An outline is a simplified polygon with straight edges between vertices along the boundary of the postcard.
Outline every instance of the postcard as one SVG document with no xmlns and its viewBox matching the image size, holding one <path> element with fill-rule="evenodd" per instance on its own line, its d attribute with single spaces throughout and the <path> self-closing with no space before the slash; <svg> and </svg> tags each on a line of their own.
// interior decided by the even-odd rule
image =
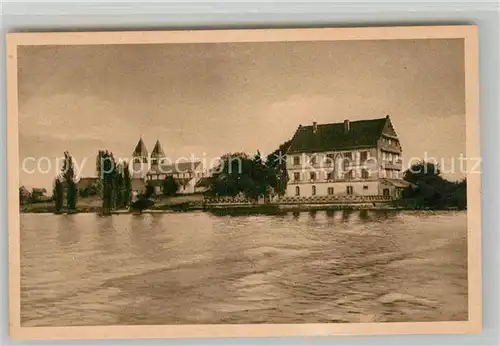
<svg viewBox="0 0 500 346">
<path fill-rule="evenodd" d="M 447 333 L 476 333 L 481 331 L 481 162 L 479 140 L 478 39 L 475 25 L 451 26 L 222 30 L 22 33 L 7 34 L 7 130 L 11 336 L 20 339 L 71 339 L 304 336 Z"/>
</svg>

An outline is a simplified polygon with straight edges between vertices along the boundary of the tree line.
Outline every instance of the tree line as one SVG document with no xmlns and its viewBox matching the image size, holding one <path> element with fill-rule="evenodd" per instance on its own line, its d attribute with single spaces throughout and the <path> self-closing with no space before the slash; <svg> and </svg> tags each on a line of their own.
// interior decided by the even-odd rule
<svg viewBox="0 0 500 346">
<path fill-rule="evenodd" d="M 249 155 L 243 152 L 229 153 L 221 157 L 218 165 L 214 168 L 211 176 L 207 178 L 207 190 L 205 194 L 209 196 L 233 196 L 242 195 L 251 200 L 256 200 L 262 197 L 266 198 L 272 195 L 284 195 L 286 191 L 288 176 L 286 168 L 286 153 L 292 141 L 287 141 L 263 159 L 259 151 L 254 155 Z M 443 178 L 437 165 L 427 162 L 418 162 L 403 173 L 403 179 L 411 184 L 403 191 L 402 200 L 411 201 L 415 207 L 420 208 L 440 209 L 451 208 L 465 209 L 467 207 L 466 180 L 455 182 Z M 127 161 L 117 162 L 112 153 L 106 150 L 100 150 L 97 156 L 96 169 L 99 179 L 99 190 L 102 201 L 102 214 L 110 214 L 113 210 L 127 208 L 142 210 L 148 208 L 154 203 L 150 198 L 155 194 L 154 187 L 147 183 L 145 192 L 137 196 L 137 200 L 132 203 L 132 179 Z M 56 212 L 61 211 L 66 201 L 66 207 L 69 212 L 76 211 L 78 193 L 75 178 L 74 164 L 72 156 L 66 151 L 64 155 L 64 163 L 60 174 L 54 179 L 53 198 Z M 167 176 L 160 184 L 163 195 L 175 196 L 179 189 L 179 182 L 171 176 Z"/>
<path fill-rule="evenodd" d="M 410 183 L 410 186 L 403 191 L 403 199 L 412 201 L 417 208 L 442 209 L 447 209 L 452 208 L 463 209 L 467 209 L 467 184 L 466 179 L 459 181 L 450 181 L 442 177 L 438 166 L 429 162 L 421 161 L 410 166 L 410 168 L 404 172 L 403 179 Z"/>
<path fill-rule="evenodd" d="M 130 206 L 132 192 L 131 177 L 128 165 L 126 161 L 118 162 L 114 159 L 113 154 L 106 150 L 99 150 L 96 162 L 96 170 L 99 177 L 97 191 L 100 195 L 102 202 L 102 210 L 103 214 L 109 214 L 112 210 L 124 208 Z M 66 151 L 64 154 L 63 166 L 61 171 L 54 180 L 53 187 L 53 199 L 56 212 L 60 212 L 64 207 L 64 202 L 66 202 L 66 209 L 70 212 L 76 211 L 77 207 L 77 198 L 78 194 L 77 187 L 75 170 L 72 156 Z M 88 191 L 84 194 L 81 190 L 81 196 L 86 196 Z"/>
<path fill-rule="evenodd" d="M 254 156 L 241 152 L 227 154 L 222 156 L 218 164 L 213 170 L 213 174 L 208 178 L 206 194 L 210 196 L 233 196 L 242 195 L 249 199 L 254 200 L 272 195 L 285 195 L 288 178 L 286 167 L 286 152 L 290 145 L 291 141 L 287 141 L 281 145 L 273 152 L 268 155 L 264 161 L 259 150 Z"/>
<path fill-rule="evenodd" d="M 53 186 L 53 199 L 55 204 L 55 208 L 56 212 L 60 212 L 64 206 L 64 201 L 66 198 L 66 204 L 68 212 L 76 212 L 77 196 L 77 190 L 75 178 L 75 173 L 73 159 L 69 152 L 64 152 L 64 157 L 63 166 L 61 171 L 55 178 Z"/>
</svg>

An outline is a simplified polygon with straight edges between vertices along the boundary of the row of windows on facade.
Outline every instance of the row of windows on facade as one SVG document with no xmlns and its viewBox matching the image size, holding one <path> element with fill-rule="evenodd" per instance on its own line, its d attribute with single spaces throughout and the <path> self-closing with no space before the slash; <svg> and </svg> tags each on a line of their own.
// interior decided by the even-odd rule
<svg viewBox="0 0 500 346">
<path fill-rule="evenodd" d="M 398 162 L 401 160 L 401 156 L 399 154 L 395 153 L 388 152 L 382 151 L 382 160 L 385 161 Z"/>
<path fill-rule="evenodd" d="M 382 170 L 383 177 L 388 178 L 400 178 L 400 172 L 396 170 Z M 318 172 L 309 172 L 309 180 L 313 181 L 317 180 L 321 180 L 321 174 Z M 349 170 L 351 171 L 346 172 L 342 175 L 342 179 L 347 180 L 356 178 L 353 170 Z M 362 169 L 360 177 L 362 179 L 370 179 L 370 173 L 367 169 Z M 325 178 L 327 180 L 331 180 L 340 179 L 340 177 L 336 177 L 334 172 L 327 172 Z M 295 182 L 301 181 L 302 172 L 294 172 L 293 179 Z"/>
<path fill-rule="evenodd" d="M 318 173 L 320 172 L 309 172 L 309 179 L 314 181 L 315 180 L 321 180 L 321 174 Z M 354 170 L 349 170 L 351 171 L 346 172 L 342 175 L 342 179 L 354 179 L 355 177 Z M 340 177 L 336 176 L 334 172 L 326 172 L 326 177 L 325 175 L 326 180 L 331 180 L 340 179 Z M 364 179 L 369 179 L 370 177 L 370 173 L 367 169 L 362 169 L 361 172 L 361 178 Z M 294 172 L 294 181 L 300 181 L 301 179 L 301 173 L 299 172 Z"/>
<path fill-rule="evenodd" d="M 347 152 L 343 154 L 343 159 L 352 161 L 354 156 L 359 156 L 359 160 L 362 162 L 367 160 L 370 156 L 368 151 L 364 151 L 360 152 Z M 324 162 L 328 164 L 333 164 L 335 157 L 338 154 L 333 153 L 325 154 Z M 311 165 L 315 165 L 319 162 L 316 154 L 308 155 L 307 162 Z M 293 156 L 293 165 L 301 165 L 301 156 Z"/>
<path fill-rule="evenodd" d="M 398 141 L 394 139 L 388 138 L 383 137 L 382 139 L 382 143 L 387 144 L 390 146 L 394 145 L 392 144 L 397 145 L 398 143 Z"/>
<path fill-rule="evenodd" d="M 364 162 L 370 158 L 370 153 L 367 151 L 362 151 L 360 152 L 348 152 L 343 154 L 343 159 L 345 160 L 352 161 L 354 155 L 356 158 L 355 160 L 356 162 L 359 156 L 359 162 Z M 382 157 L 384 161 L 388 161 L 399 162 L 401 158 L 399 154 L 395 153 L 388 152 L 382 151 Z M 325 155 L 324 159 L 324 163 L 328 164 L 333 165 L 335 158 L 336 154 L 330 153 Z M 315 165 L 319 162 L 316 154 L 308 155 L 307 162 L 311 165 Z M 293 156 L 293 165 L 301 165 L 301 156 Z"/>
<path fill-rule="evenodd" d="M 347 186 L 346 189 L 346 194 L 348 195 L 352 195 L 354 192 L 354 187 L 352 186 Z M 333 187 L 328 187 L 327 190 L 327 194 L 330 195 L 334 195 L 335 190 L 334 189 Z M 311 193 L 314 197 L 316 194 L 316 186 L 313 185 L 311 188 Z M 297 186 L 295 188 L 295 194 L 296 196 L 300 196 L 300 188 L 301 187 Z M 367 190 L 368 188 L 369 187 L 365 185 L 364 187 L 363 185 L 363 190 Z"/>
<path fill-rule="evenodd" d="M 182 178 L 186 178 L 190 179 L 194 177 L 195 176 L 198 178 L 204 177 L 204 173 L 200 172 L 199 172 L 195 174 L 191 173 L 181 173 L 161 174 L 150 174 L 146 176 L 147 181 L 148 180 L 162 180 L 166 179 L 167 176 L 171 176 L 171 177 L 180 179 Z"/>
</svg>

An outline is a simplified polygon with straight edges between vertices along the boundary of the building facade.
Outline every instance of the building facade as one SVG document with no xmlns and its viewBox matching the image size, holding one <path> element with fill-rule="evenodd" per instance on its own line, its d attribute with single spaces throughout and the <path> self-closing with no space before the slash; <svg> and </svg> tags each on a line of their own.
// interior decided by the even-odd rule
<svg viewBox="0 0 500 346">
<path fill-rule="evenodd" d="M 153 186 L 155 194 L 161 195 L 163 183 L 167 177 L 172 177 L 179 185 L 178 193 L 183 194 L 189 194 L 197 192 L 196 185 L 198 181 L 206 175 L 201 162 L 180 161 L 172 163 L 167 158 L 158 139 L 156 143 L 150 155 L 149 154 L 141 137 L 133 152 L 132 179 L 132 189 L 136 192 L 143 192 L 148 184 Z"/>
<path fill-rule="evenodd" d="M 310 126 L 299 126 L 292 140 L 286 156 L 287 160 L 288 183 L 286 197 L 299 196 L 377 196 L 398 197 L 408 184 L 402 179 L 402 149 L 398 138 L 389 116 L 383 118 L 357 121 L 346 120 L 342 123 L 322 124 L 314 123 Z"/>
</svg>

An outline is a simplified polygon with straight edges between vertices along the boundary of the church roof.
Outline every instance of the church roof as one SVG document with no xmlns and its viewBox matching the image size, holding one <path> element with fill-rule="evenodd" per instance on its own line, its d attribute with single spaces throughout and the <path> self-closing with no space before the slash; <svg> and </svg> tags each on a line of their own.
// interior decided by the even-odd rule
<svg viewBox="0 0 500 346">
<path fill-rule="evenodd" d="M 133 157 L 147 157 L 148 155 L 148 153 L 145 145 L 141 137 L 135 148 L 133 153 Z"/>
<path fill-rule="evenodd" d="M 166 156 L 163 150 L 159 141 L 160 140 L 157 140 L 153 150 L 151 154 L 151 158 L 165 158 Z"/>
<path fill-rule="evenodd" d="M 349 122 L 349 130 L 345 131 L 345 123 L 320 124 L 309 126 L 300 126 L 297 130 L 293 138 L 287 153 L 319 152 L 349 149 L 372 147 L 376 145 L 389 118 L 385 118 L 354 121 Z"/>
</svg>

